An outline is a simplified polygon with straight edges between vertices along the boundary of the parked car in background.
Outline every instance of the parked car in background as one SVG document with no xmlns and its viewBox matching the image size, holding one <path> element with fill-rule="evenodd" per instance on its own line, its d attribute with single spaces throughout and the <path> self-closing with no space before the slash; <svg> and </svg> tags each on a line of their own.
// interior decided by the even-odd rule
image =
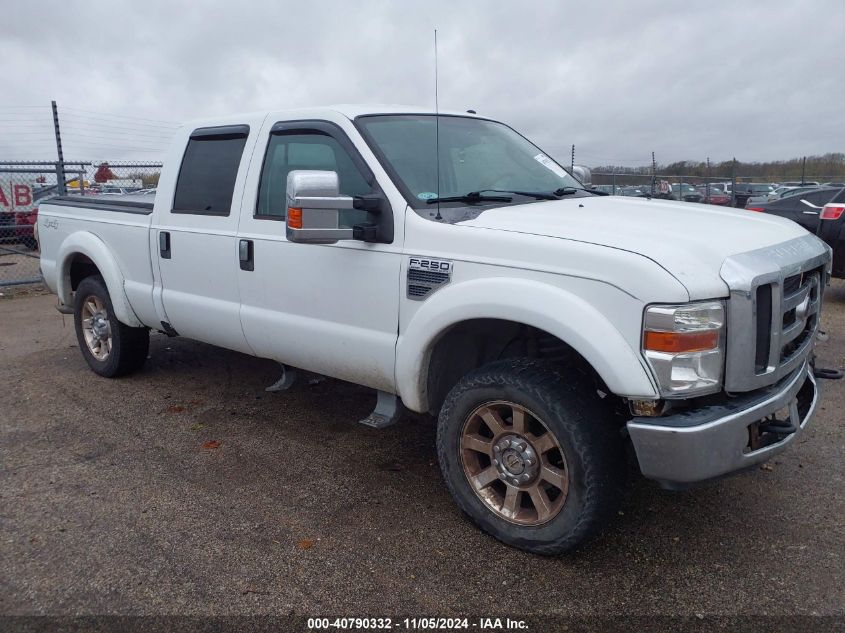
<svg viewBox="0 0 845 633">
<path fill-rule="evenodd" d="M 37 207 L 30 211 L 15 214 L 16 235 L 20 242 L 27 248 L 31 250 L 36 250 L 38 246 L 36 236 L 35 226 L 37 225 L 38 210 Z"/>
<path fill-rule="evenodd" d="M 803 187 L 796 187 L 782 193 L 780 195 L 777 199 L 785 199 L 790 197 L 803 195 L 818 190 L 821 186 L 807 186 Z"/>
<path fill-rule="evenodd" d="M 704 197 L 693 185 L 686 183 L 671 183 L 671 199 L 697 203 L 702 202 Z"/>
<path fill-rule="evenodd" d="M 703 195 L 702 202 L 706 204 L 710 204 L 722 206 L 730 206 L 732 199 L 731 195 L 727 193 L 722 189 L 715 187 L 708 188 L 706 186 L 698 188 L 699 193 Z"/>
<path fill-rule="evenodd" d="M 775 189 L 770 183 L 736 183 L 734 190 L 735 202 L 735 207 L 745 207 L 749 197 L 762 195 L 767 196 Z"/>
<path fill-rule="evenodd" d="M 786 192 L 794 189 L 797 187 L 785 185 L 780 185 L 767 195 L 768 201 L 772 201 L 778 199 Z"/>
<path fill-rule="evenodd" d="M 618 191 L 618 195 L 626 196 L 631 197 L 651 197 L 651 186 L 649 185 L 647 186 L 626 186 L 622 188 Z"/>
<path fill-rule="evenodd" d="M 832 275 L 839 278 L 845 278 L 845 188 L 841 188 L 837 194 L 820 210 L 818 231 L 816 235 L 826 242 L 833 250 Z"/>
<path fill-rule="evenodd" d="M 593 185 L 590 190 L 592 191 L 605 193 L 609 195 L 614 194 L 614 187 L 613 185 L 602 184 L 604 185 Z M 615 187 L 615 193 L 618 195 L 620 187 Z"/>
<path fill-rule="evenodd" d="M 843 181 L 834 181 L 836 182 L 831 182 L 823 183 L 822 187 L 823 186 L 844 187 L 845 187 L 845 182 Z"/>
<path fill-rule="evenodd" d="M 34 226 L 37 222 L 37 208 L 20 211 L 9 211 L 11 212 L 0 211 L 0 242 L 5 243 L 13 242 L 23 244 L 27 249 L 34 250 L 38 247 L 35 237 Z"/>
<path fill-rule="evenodd" d="M 781 186 L 786 186 L 795 187 L 806 186 L 810 185 L 819 186 L 820 183 L 816 181 L 792 181 L 781 183 Z"/>
<path fill-rule="evenodd" d="M 137 192 L 140 190 L 135 187 L 123 187 L 111 186 L 107 185 L 103 186 L 99 189 L 99 195 L 124 195 Z"/>
<path fill-rule="evenodd" d="M 155 195 L 157 190 L 158 189 L 154 187 L 152 188 L 147 188 L 139 190 L 133 192 L 133 195 Z"/>
<path fill-rule="evenodd" d="M 745 209 L 776 200 L 798 195 L 817 190 L 818 186 L 807 186 L 805 187 L 788 187 L 790 188 L 779 187 L 770 193 L 751 196 L 746 202 Z M 780 194 L 776 195 L 777 190 L 782 190 Z"/>
<path fill-rule="evenodd" d="M 830 203 L 842 188 L 826 188 L 814 187 L 807 191 L 789 196 L 776 201 L 763 203 L 753 206 L 746 207 L 746 210 L 766 213 L 772 215 L 777 215 L 794 221 L 811 233 L 816 235 L 819 225 L 820 213 L 825 204 Z"/>
</svg>

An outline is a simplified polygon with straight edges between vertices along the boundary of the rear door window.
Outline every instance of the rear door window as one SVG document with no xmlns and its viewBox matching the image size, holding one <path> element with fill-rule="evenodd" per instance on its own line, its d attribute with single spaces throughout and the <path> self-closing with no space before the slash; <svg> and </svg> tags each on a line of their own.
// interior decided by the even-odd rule
<svg viewBox="0 0 845 633">
<path fill-rule="evenodd" d="M 228 216 L 231 211 L 233 193 L 239 167 L 249 130 L 248 125 L 200 129 L 193 133 L 186 148 L 177 182 L 172 213 L 220 216 Z"/>
</svg>

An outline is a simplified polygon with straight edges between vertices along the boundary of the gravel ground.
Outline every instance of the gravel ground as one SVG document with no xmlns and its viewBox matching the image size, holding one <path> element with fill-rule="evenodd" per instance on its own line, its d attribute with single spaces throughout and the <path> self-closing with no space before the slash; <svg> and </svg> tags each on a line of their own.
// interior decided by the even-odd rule
<svg viewBox="0 0 845 633">
<path fill-rule="evenodd" d="M 40 278 L 39 267 L 39 251 L 31 251 L 21 244 L 8 242 L 0 239 L 0 278 L 0 282 L 31 280 Z M 0 287 L 0 292 L 4 292 L 6 288 Z M 0 238 L 4 234 L 0 228 Z"/>
<path fill-rule="evenodd" d="M 119 380 L 102 379 L 88 370 L 76 346 L 72 320 L 53 311 L 53 296 L 22 296 L 0 302 L 0 503 L 0 613 L 8 615 L 51 614 L 316 614 L 320 615 L 563 614 L 572 616 L 812 614 L 845 616 L 845 509 L 842 411 L 845 406 L 845 381 L 826 384 L 819 416 L 794 447 L 763 467 L 694 491 L 668 492 L 641 478 L 633 482 L 622 513 L 598 540 L 566 558 L 542 558 L 511 549 L 478 531 L 454 508 L 436 466 L 433 421 L 415 415 L 382 432 L 354 424 L 374 405 L 374 396 L 365 389 L 331 380 L 311 384 L 305 379 L 287 393 L 266 393 L 263 388 L 277 379 L 275 364 L 187 340 L 153 336 L 150 360 L 141 373 Z M 828 291 L 824 322 L 830 338 L 817 346 L 822 366 L 845 367 L 845 284 L 838 282 Z"/>
</svg>

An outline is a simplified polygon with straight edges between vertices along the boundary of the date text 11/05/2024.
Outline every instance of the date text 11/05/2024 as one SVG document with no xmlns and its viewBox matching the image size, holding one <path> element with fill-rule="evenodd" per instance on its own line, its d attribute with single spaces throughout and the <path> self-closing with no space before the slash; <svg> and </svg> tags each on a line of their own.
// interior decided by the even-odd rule
<svg viewBox="0 0 845 633">
<path fill-rule="evenodd" d="M 491 617 L 481 617 L 476 619 L 462 618 L 428 617 L 396 618 L 373 618 L 343 617 L 341 618 L 308 618 L 307 625 L 307 631 L 334 630 L 388 630 L 392 629 L 405 630 L 473 630 L 482 632 L 491 631 L 515 631 L 528 630 L 530 625 L 524 620 L 518 619 Z"/>
</svg>

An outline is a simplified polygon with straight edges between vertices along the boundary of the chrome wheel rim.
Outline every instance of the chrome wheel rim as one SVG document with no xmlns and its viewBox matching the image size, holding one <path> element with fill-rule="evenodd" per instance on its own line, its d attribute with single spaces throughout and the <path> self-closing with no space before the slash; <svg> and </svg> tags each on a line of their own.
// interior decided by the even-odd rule
<svg viewBox="0 0 845 633">
<path fill-rule="evenodd" d="M 505 401 L 494 401 L 479 406 L 466 419 L 461 434 L 459 451 L 462 467 L 473 492 L 495 515 L 511 523 L 528 526 L 539 526 L 551 520 L 562 510 L 568 493 L 569 475 L 564 453 L 557 439 L 540 417 L 518 404 Z"/>
<path fill-rule="evenodd" d="M 90 295 L 84 299 L 82 304 L 81 317 L 83 337 L 90 353 L 99 361 L 105 361 L 112 351 L 112 342 L 111 327 L 105 304 L 100 298 L 94 295 Z"/>
</svg>

